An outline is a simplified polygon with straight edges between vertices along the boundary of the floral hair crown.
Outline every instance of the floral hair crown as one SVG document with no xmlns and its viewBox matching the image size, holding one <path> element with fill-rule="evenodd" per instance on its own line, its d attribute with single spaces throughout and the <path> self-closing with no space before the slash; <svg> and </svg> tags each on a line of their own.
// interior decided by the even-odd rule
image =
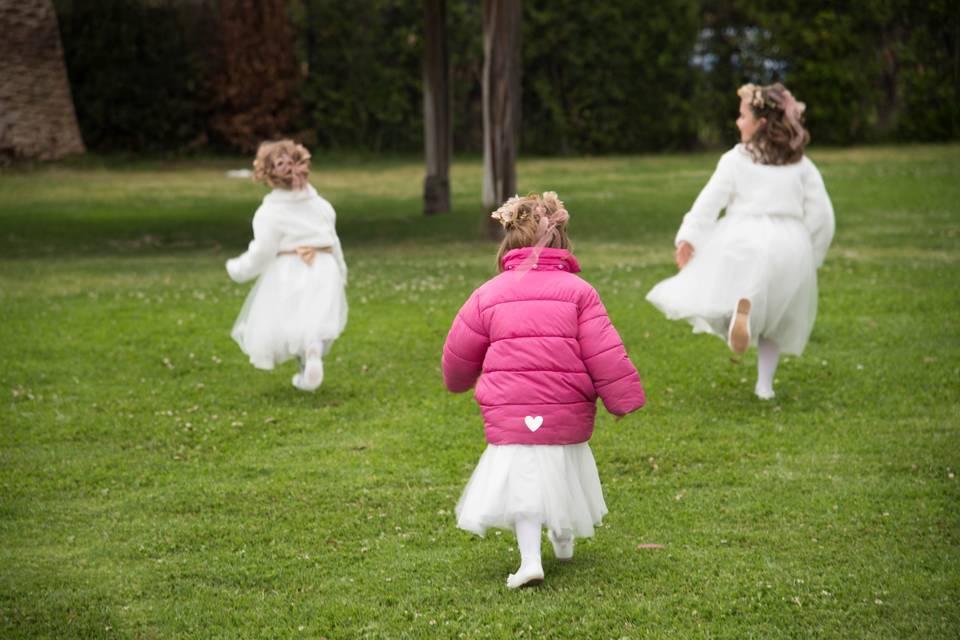
<svg viewBox="0 0 960 640">
<path fill-rule="evenodd" d="M 275 188 L 298 190 L 304 188 L 308 182 L 310 154 L 305 147 L 290 140 L 282 140 L 274 142 L 265 142 L 260 145 L 254 163 L 254 179 Z"/>
<path fill-rule="evenodd" d="M 748 102 L 754 109 L 773 108 L 777 108 L 776 103 L 768 97 L 762 87 L 749 83 L 740 87 L 737 92 L 738 96 L 743 100 Z"/>
<path fill-rule="evenodd" d="M 748 102 L 753 109 L 766 109 L 782 112 L 784 120 L 792 131 L 790 142 L 790 146 L 795 149 L 801 147 L 808 138 L 803 128 L 802 120 L 806 107 L 805 103 L 798 101 L 787 88 L 778 82 L 767 87 L 760 87 L 753 84 L 746 84 L 740 87 L 737 92 L 741 99 Z"/>
<path fill-rule="evenodd" d="M 530 213 L 538 218 L 541 231 L 545 234 L 550 227 L 566 223 L 570 218 L 564 204 L 552 190 L 539 195 L 532 194 L 523 198 L 517 195 L 510 198 L 491 214 L 491 218 L 495 219 L 505 228 L 511 223 L 526 219 Z M 530 211 L 525 210 L 521 205 L 530 204 Z"/>
<path fill-rule="evenodd" d="M 754 109 L 774 109 L 784 112 L 787 119 L 792 124 L 798 124 L 806 108 L 805 103 L 797 101 L 793 95 L 781 84 L 777 83 L 766 88 L 752 84 L 745 84 L 738 89 L 737 94 L 742 100 L 747 101 Z"/>
<path fill-rule="evenodd" d="M 515 195 L 505 202 L 497 209 L 491 213 L 491 218 L 495 219 L 505 228 L 508 224 L 524 217 L 519 211 L 518 205 L 525 199 Z"/>
</svg>

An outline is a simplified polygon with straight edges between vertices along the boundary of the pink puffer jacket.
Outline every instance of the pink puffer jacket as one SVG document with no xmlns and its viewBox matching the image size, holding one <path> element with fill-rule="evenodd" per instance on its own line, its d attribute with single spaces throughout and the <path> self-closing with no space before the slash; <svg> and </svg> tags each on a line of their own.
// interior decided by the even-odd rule
<svg viewBox="0 0 960 640">
<path fill-rule="evenodd" d="M 533 249 L 526 248 L 509 251 L 502 259 L 506 270 L 477 289 L 460 310 L 448 334 L 441 359 L 446 387 L 453 392 L 464 392 L 476 384 L 475 397 L 483 413 L 487 441 L 492 444 L 569 444 L 587 441 L 592 435 L 598 394 L 609 412 L 621 416 L 644 406 L 645 396 L 641 381 L 594 288 L 575 274 L 581 270 L 576 260 L 567 250 L 543 249 L 535 266 L 519 278 L 515 270 Z"/>
</svg>

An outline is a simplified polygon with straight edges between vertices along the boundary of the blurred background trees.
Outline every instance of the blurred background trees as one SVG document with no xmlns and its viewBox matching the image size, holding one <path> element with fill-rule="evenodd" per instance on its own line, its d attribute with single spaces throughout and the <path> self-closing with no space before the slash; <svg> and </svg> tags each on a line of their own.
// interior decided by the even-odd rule
<svg viewBox="0 0 960 640">
<path fill-rule="evenodd" d="M 960 137 L 960 14 L 949 1 L 887 0 L 841 3 L 821 0 L 688 0 L 583 3 L 579 0 L 524 0 L 522 30 L 522 152 L 550 154 L 602 154 L 724 146 L 735 141 L 736 88 L 743 82 L 783 80 L 808 107 L 807 119 L 816 143 L 947 140 Z M 347 3 L 336 0 L 98 0 L 55 0 L 71 88 L 84 141 L 93 150 L 182 150 L 200 148 L 247 152 L 264 137 L 295 135 L 316 149 L 422 152 L 424 6 L 422 0 L 368 0 Z M 482 150 L 483 0 L 463 0 L 447 4 L 448 47 L 451 66 L 454 148 L 458 151 Z"/>
</svg>

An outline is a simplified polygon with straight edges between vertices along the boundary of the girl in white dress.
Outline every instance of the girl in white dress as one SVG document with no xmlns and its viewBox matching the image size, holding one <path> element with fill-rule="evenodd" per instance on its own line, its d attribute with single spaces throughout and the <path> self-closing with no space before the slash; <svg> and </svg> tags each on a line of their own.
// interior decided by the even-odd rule
<svg viewBox="0 0 960 640">
<path fill-rule="evenodd" d="M 754 393 L 762 399 L 774 398 L 773 381 L 780 353 L 802 354 L 813 326 L 817 308 L 817 268 L 822 264 L 834 234 L 834 211 L 819 171 L 803 153 L 810 136 L 801 123 L 805 105 L 797 101 L 781 83 L 765 86 L 745 85 L 738 90 L 741 101 L 737 123 L 742 142 L 722 156 L 715 171 L 685 217 L 675 239 L 678 274 L 656 285 L 646 297 L 669 318 L 690 321 L 695 333 L 706 332 L 725 339 L 736 354 L 743 354 L 751 345 L 758 347 L 758 377 Z"/>
<path fill-rule="evenodd" d="M 323 359 L 346 325 L 348 307 L 345 294 L 347 269 L 335 227 L 335 210 L 307 181 L 310 154 L 304 147 L 289 140 L 261 143 L 254 164 L 254 179 L 273 187 L 273 191 L 265 196 L 253 219 L 254 238 L 244 254 L 227 261 L 226 266 L 229 276 L 238 283 L 258 277 L 230 333 L 255 367 L 266 370 L 295 357 L 300 360 L 301 369 L 293 378 L 293 386 L 305 391 L 314 391 L 323 381 Z"/>
</svg>

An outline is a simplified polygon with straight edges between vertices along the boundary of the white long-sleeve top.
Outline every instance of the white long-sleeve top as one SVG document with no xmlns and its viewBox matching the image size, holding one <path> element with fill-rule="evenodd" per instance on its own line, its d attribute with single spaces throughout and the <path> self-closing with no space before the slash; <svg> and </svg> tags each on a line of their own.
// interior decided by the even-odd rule
<svg viewBox="0 0 960 640">
<path fill-rule="evenodd" d="M 798 162 L 787 165 L 767 165 L 754 162 L 743 144 L 738 144 L 721 157 L 714 173 L 695 201 L 690 211 L 685 215 L 675 241 L 678 246 L 683 241 L 690 243 L 695 249 L 710 236 L 722 210 L 726 210 L 725 216 L 787 216 L 801 219 L 809 232 L 817 267 L 822 265 L 835 231 L 834 211 L 822 178 L 814 163 L 805 156 Z"/>
<path fill-rule="evenodd" d="M 276 258 L 278 252 L 294 250 L 298 247 L 331 247 L 345 284 L 347 279 L 347 268 L 338 236 L 335 229 L 336 214 L 330 203 L 320 196 L 310 184 L 303 189 L 295 191 L 280 189 L 275 189 L 265 196 L 253 219 L 254 237 L 245 253 L 226 262 L 227 271 L 234 281 L 245 282 L 260 275 Z"/>
</svg>

